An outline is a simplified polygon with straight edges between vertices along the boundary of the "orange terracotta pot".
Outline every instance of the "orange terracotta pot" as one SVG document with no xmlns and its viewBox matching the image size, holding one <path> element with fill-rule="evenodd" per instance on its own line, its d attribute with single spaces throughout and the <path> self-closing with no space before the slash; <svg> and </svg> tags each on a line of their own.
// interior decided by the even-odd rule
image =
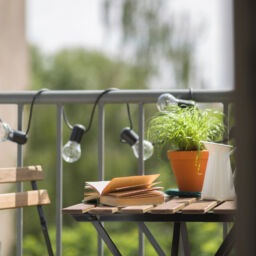
<svg viewBox="0 0 256 256">
<path fill-rule="evenodd" d="M 199 151 L 172 151 L 170 150 L 166 152 L 171 165 L 178 187 L 180 191 L 195 192 L 201 192 L 203 184 L 206 168 L 208 160 L 209 153 L 207 150 Z"/>
</svg>

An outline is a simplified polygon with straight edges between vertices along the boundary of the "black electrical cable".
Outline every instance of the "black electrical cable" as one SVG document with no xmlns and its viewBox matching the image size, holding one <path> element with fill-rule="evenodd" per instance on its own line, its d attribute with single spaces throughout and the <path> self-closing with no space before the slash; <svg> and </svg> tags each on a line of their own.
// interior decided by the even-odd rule
<svg viewBox="0 0 256 256">
<path fill-rule="evenodd" d="M 44 92 L 48 90 L 49 89 L 46 88 L 39 90 L 33 97 L 30 108 L 29 118 L 28 121 L 27 129 L 25 133 L 27 136 L 28 134 L 30 129 L 31 123 L 32 118 L 33 108 L 35 101 L 37 98 L 38 97 Z"/>
<path fill-rule="evenodd" d="M 130 125 L 130 129 L 132 130 L 133 129 L 133 125 L 131 115 L 129 103 L 127 103 L 127 112 Z"/>
<path fill-rule="evenodd" d="M 93 120 L 96 107 L 101 98 L 106 94 L 114 90 L 118 90 L 115 88 L 111 88 L 104 90 L 96 99 L 96 101 L 94 103 L 90 117 L 88 125 L 85 131 L 86 134 L 90 129 L 92 125 Z M 67 115 L 65 111 L 65 109 L 63 109 L 63 114 L 64 120 L 67 126 L 71 129 L 73 128 L 72 124 L 69 121 L 67 117 Z"/>
<path fill-rule="evenodd" d="M 72 131 L 73 127 L 73 126 L 69 121 L 67 117 L 67 115 L 63 106 L 63 117 L 66 124 Z"/>
<path fill-rule="evenodd" d="M 97 98 L 94 104 L 91 114 L 89 121 L 88 127 L 87 128 L 85 132 L 86 134 L 90 129 L 92 124 L 95 111 L 97 105 L 101 98 L 106 94 L 114 90 L 117 90 L 114 88 L 109 88 L 111 89 L 107 89 L 100 94 Z"/>
</svg>

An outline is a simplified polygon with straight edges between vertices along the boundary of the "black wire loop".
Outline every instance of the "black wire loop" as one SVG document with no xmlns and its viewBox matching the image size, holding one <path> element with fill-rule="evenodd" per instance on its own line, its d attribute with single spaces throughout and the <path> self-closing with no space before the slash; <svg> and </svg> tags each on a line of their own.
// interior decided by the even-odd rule
<svg viewBox="0 0 256 256">
<path fill-rule="evenodd" d="M 34 104 L 37 98 L 44 92 L 48 90 L 47 88 L 44 88 L 40 90 L 34 95 L 31 103 L 29 117 L 28 122 L 27 129 L 25 133 L 27 136 L 28 134 L 30 129 L 32 117 Z"/>
<path fill-rule="evenodd" d="M 127 104 L 127 112 L 130 125 L 130 129 L 132 130 L 133 128 L 133 124 L 131 116 L 130 107 L 128 102 Z"/>
<path fill-rule="evenodd" d="M 97 105 L 103 96 L 108 93 L 114 90 L 118 90 L 115 88 L 111 88 L 104 90 L 96 99 L 96 101 L 94 103 L 91 114 L 90 116 L 88 125 L 85 131 L 86 134 L 90 129 L 92 125 L 95 112 L 96 108 Z M 67 115 L 64 108 L 63 109 L 63 117 L 66 124 L 70 129 L 73 129 L 73 125 L 69 122 Z"/>
</svg>

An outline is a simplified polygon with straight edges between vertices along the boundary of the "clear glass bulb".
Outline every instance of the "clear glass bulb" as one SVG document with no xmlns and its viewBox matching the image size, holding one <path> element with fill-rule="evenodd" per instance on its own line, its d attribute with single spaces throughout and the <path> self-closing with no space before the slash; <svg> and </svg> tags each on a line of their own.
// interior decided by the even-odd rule
<svg viewBox="0 0 256 256">
<path fill-rule="evenodd" d="M 125 127 L 121 132 L 120 137 L 122 142 L 128 143 L 132 148 L 134 154 L 136 158 L 139 158 L 139 137 L 131 128 L 127 127 Z M 145 160 L 149 159 L 152 155 L 154 151 L 154 147 L 153 147 L 152 143 L 146 140 L 143 140 L 143 160 Z"/>
<path fill-rule="evenodd" d="M 69 141 L 64 145 L 63 149 L 62 156 L 65 161 L 69 163 L 72 163 L 76 161 L 80 158 L 81 154 L 81 148 L 80 143 L 79 143 L 75 141 Z"/>
<path fill-rule="evenodd" d="M 159 111 L 162 112 L 168 111 L 168 107 L 172 105 L 178 105 L 178 106 L 183 108 L 184 107 L 191 107 L 195 106 L 195 102 L 191 100 L 188 100 L 178 99 L 171 94 L 167 93 L 163 93 L 165 94 L 162 94 L 158 97 L 156 105 Z"/>
<path fill-rule="evenodd" d="M 152 143 L 146 140 L 143 140 L 143 160 L 147 160 L 148 159 L 152 156 L 154 151 L 154 147 L 153 147 Z M 137 142 L 132 146 L 133 152 L 136 158 L 139 158 L 139 142 Z"/>
<path fill-rule="evenodd" d="M 66 162 L 71 163 L 75 162 L 80 158 L 81 154 L 81 148 L 80 143 L 82 139 L 83 135 L 85 131 L 85 127 L 84 126 L 80 124 L 76 124 L 72 129 L 72 132 L 70 136 L 69 140 L 64 146 L 62 150 L 62 157 Z"/>
<path fill-rule="evenodd" d="M 177 105 L 178 103 L 176 98 L 172 95 L 168 93 L 163 93 L 165 94 L 162 94 L 158 97 L 156 105 L 159 111 L 162 112 L 166 111 L 170 105 Z"/>
<path fill-rule="evenodd" d="M 9 135 L 11 132 L 12 131 L 10 127 L 7 123 L 3 122 L 0 118 L 0 142 L 4 142 L 4 141 L 8 140 Z"/>
<path fill-rule="evenodd" d="M 27 141 L 27 134 L 21 131 L 15 130 L 12 129 L 8 124 L 4 122 L 0 119 L 0 142 L 5 142 L 3 141 L 9 140 L 17 143 L 21 145 L 25 144 Z"/>
</svg>

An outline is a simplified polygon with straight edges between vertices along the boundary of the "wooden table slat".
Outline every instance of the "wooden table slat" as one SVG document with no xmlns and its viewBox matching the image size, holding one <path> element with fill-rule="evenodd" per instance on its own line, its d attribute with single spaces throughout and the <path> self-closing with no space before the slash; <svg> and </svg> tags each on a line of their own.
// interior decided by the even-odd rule
<svg viewBox="0 0 256 256">
<path fill-rule="evenodd" d="M 88 212 L 89 210 L 95 207 L 95 205 L 91 204 L 87 204 L 82 203 L 74 205 L 73 205 L 62 209 L 62 212 L 66 214 L 80 214 Z"/>
<path fill-rule="evenodd" d="M 187 214 L 200 214 L 205 213 L 209 211 L 215 207 L 218 203 L 217 201 L 209 201 L 203 200 L 199 200 L 197 201 L 192 203 L 182 209 L 182 213 Z"/>
<path fill-rule="evenodd" d="M 224 202 L 213 209 L 213 212 L 216 213 L 221 213 L 226 214 L 231 213 L 235 213 L 236 209 L 236 202 L 234 201 L 226 201 Z"/>
<path fill-rule="evenodd" d="M 191 203 L 196 201 L 196 198 L 174 198 L 170 200 L 153 208 L 151 211 L 152 214 L 167 214 L 174 213 L 180 210 L 186 206 L 187 205 Z"/>
<path fill-rule="evenodd" d="M 92 204 L 88 204 L 82 203 L 63 208 L 63 213 L 72 214 L 81 214 L 89 212 L 91 214 L 113 214 L 118 212 L 128 214 L 142 214 L 146 213 L 157 214 L 173 214 L 180 211 L 184 214 L 203 214 L 211 211 L 215 213 L 226 214 L 234 214 L 236 209 L 236 205 L 235 201 L 226 201 L 222 203 L 212 200 L 202 200 L 194 198 L 172 198 L 172 199 L 162 204 L 156 206 L 150 205 L 131 206 L 120 208 L 116 207 L 104 206 L 96 206 Z"/>
<path fill-rule="evenodd" d="M 121 213 L 138 214 L 142 214 L 145 213 L 149 211 L 153 208 L 154 208 L 154 205 L 142 205 L 140 206 L 128 206 L 121 209 L 120 210 Z"/>
<path fill-rule="evenodd" d="M 88 212 L 91 214 L 110 214 L 118 212 L 119 208 L 118 210 L 118 207 L 104 206 L 98 206 L 96 207 L 91 209 L 90 208 Z"/>
</svg>

